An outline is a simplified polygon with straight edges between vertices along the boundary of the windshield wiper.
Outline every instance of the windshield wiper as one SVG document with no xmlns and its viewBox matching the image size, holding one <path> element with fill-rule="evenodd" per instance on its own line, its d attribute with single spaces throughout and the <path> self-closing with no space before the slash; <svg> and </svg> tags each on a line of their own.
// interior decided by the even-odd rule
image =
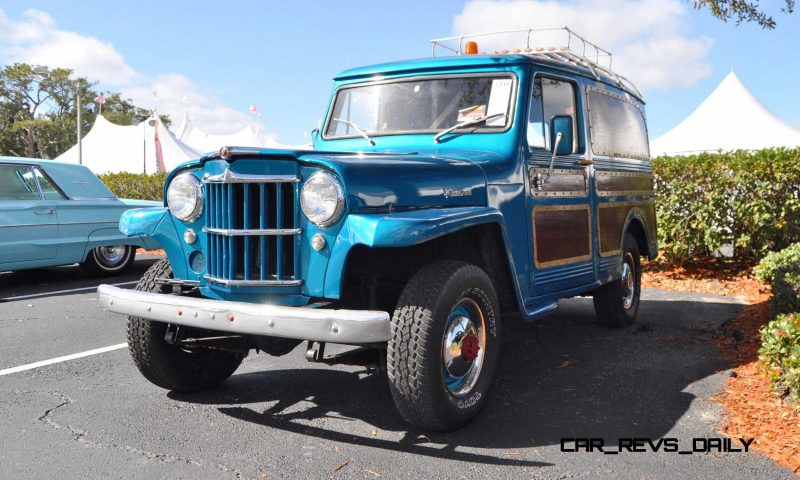
<svg viewBox="0 0 800 480">
<path fill-rule="evenodd" d="M 331 120 L 353 128 L 373 146 L 375 145 L 375 142 L 369 137 L 367 133 L 364 129 L 353 122 L 348 120 L 336 118 L 332 118 Z"/>
<path fill-rule="evenodd" d="M 491 119 L 496 118 L 508 115 L 505 113 L 497 113 L 495 114 L 489 115 L 466 120 L 448 128 L 440 132 L 434 136 L 434 142 L 439 143 L 440 138 L 445 135 L 457 129 L 469 126 L 483 122 Z"/>
</svg>

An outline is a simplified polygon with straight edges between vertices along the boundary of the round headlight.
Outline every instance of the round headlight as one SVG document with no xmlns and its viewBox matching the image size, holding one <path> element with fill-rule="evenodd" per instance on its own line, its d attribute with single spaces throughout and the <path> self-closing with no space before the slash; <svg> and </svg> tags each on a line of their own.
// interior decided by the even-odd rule
<svg viewBox="0 0 800 480">
<path fill-rule="evenodd" d="M 312 222 L 321 227 L 325 227 L 334 223 L 340 218 L 343 211 L 344 201 L 341 185 L 334 176 L 326 172 L 318 172 L 310 177 L 303 185 L 300 198 L 301 208 L 305 216 Z"/>
<path fill-rule="evenodd" d="M 200 181 L 193 175 L 189 173 L 184 173 L 175 177 L 170 184 L 167 191 L 167 204 L 172 214 L 179 219 L 183 221 L 191 222 L 198 218 L 202 212 L 203 204 L 203 196 Z"/>
</svg>

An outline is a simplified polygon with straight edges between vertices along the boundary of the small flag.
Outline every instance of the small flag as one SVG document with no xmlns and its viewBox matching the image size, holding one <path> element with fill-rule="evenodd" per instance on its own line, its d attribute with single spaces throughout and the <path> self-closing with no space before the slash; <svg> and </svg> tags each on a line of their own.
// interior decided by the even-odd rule
<svg viewBox="0 0 800 480">
<path fill-rule="evenodd" d="M 250 105 L 249 110 L 250 113 L 255 116 L 260 117 L 261 115 L 261 114 L 257 109 L 255 105 Z"/>
<path fill-rule="evenodd" d="M 104 105 L 106 102 L 106 97 L 103 96 L 105 95 L 100 94 L 94 99 L 95 103 L 99 104 L 100 105 Z"/>
</svg>

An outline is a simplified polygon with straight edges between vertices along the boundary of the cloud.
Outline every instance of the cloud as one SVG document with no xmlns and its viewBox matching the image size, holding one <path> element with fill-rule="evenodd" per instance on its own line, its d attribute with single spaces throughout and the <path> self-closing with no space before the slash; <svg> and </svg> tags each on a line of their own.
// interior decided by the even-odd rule
<svg viewBox="0 0 800 480">
<path fill-rule="evenodd" d="M 578 0 L 566 3 L 551 1 L 524 0 L 504 1 L 474 0 L 467 3 L 453 21 L 453 30 L 456 35 L 480 32 L 536 27 L 567 26 L 588 40 L 613 53 L 613 69 L 628 77 L 642 90 L 653 89 L 665 90 L 690 87 L 711 73 L 708 55 L 714 40 L 701 36 L 691 36 L 686 33 L 686 16 L 688 12 L 686 5 L 678 0 Z M 498 48 L 512 48 L 524 45 L 524 36 L 513 39 L 502 38 L 503 45 Z M 549 42 L 558 41 L 558 47 L 565 41 L 546 36 L 537 41 Z M 481 51 L 494 48 L 490 40 L 481 42 Z"/>
<path fill-rule="evenodd" d="M 77 74 L 99 83 L 98 88 L 102 90 L 120 91 L 123 95 L 132 99 L 136 105 L 169 114 L 177 124 L 185 113 L 190 116 L 194 124 L 212 133 L 226 133 L 240 130 L 245 126 L 253 123 L 254 118 L 245 113 L 246 105 L 239 111 L 228 107 L 207 87 L 199 85 L 182 75 L 175 73 L 166 73 L 150 77 L 139 72 L 125 61 L 124 56 L 109 42 L 93 37 L 57 28 L 55 20 L 48 13 L 37 10 L 26 10 L 18 21 L 10 19 L 0 9 L 0 61 L 7 63 L 19 62 L 72 69 Z M 265 132 L 264 138 L 274 136 Z"/>
</svg>

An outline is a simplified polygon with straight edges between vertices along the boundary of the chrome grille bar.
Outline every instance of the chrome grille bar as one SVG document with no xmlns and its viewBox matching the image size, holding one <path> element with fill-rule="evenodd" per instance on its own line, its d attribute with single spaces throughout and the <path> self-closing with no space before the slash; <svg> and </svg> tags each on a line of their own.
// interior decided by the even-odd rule
<svg viewBox="0 0 800 480">
<path fill-rule="evenodd" d="M 205 177 L 207 224 L 201 229 L 208 237 L 208 269 L 205 276 L 208 283 L 233 287 L 244 286 L 294 286 L 302 284 L 299 274 L 299 240 L 301 232 L 297 204 L 299 192 L 299 177 L 295 175 L 254 175 L 237 173 L 226 170 L 223 174 Z"/>
</svg>

